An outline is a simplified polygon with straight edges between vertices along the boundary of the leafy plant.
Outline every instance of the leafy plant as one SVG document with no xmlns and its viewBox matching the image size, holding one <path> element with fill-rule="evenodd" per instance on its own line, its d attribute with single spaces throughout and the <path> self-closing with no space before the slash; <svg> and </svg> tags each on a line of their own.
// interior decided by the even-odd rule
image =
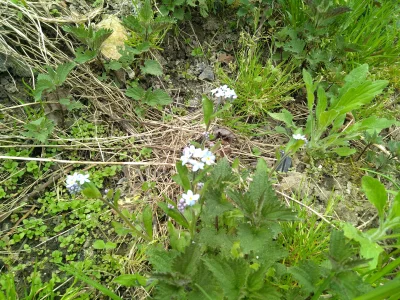
<svg viewBox="0 0 400 300">
<path fill-rule="evenodd" d="M 340 88 L 337 96 L 333 96 L 329 99 L 324 89 L 316 83 L 312 81 L 311 75 L 305 70 L 303 70 L 303 78 L 306 86 L 307 94 L 307 105 L 309 112 L 305 129 L 304 134 L 309 137 L 309 141 L 305 146 L 310 151 L 323 153 L 330 151 L 334 152 L 341 156 L 347 156 L 355 153 L 357 151 L 349 147 L 349 141 L 359 139 L 365 131 L 372 133 L 376 131 L 378 133 L 383 129 L 388 127 L 397 122 L 396 121 L 379 118 L 373 116 L 356 122 L 350 126 L 343 126 L 345 122 L 346 114 L 363 106 L 371 102 L 387 86 L 388 82 L 384 80 L 372 81 L 366 79 L 368 71 L 368 65 L 362 65 L 349 73 L 345 78 L 345 84 Z M 287 124 L 287 129 L 292 130 L 296 134 L 300 134 L 303 130 L 294 124 L 292 115 L 288 110 L 284 110 L 280 113 L 268 113 L 272 117 Z M 292 140 L 287 147 L 288 149 L 294 145 L 298 145 L 297 140 Z M 314 92 L 317 90 L 317 101 L 314 112 L 315 97 Z M 283 133 L 285 130 L 278 129 Z"/>
<path fill-rule="evenodd" d="M 141 87 L 137 84 L 132 84 L 130 88 L 127 89 L 125 94 L 130 97 L 137 101 L 140 101 L 140 104 L 144 104 L 151 107 L 155 107 L 169 105 L 173 100 L 168 94 L 168 93 L 160 89 L 154 89 L 150 88 L 146 90 Z M 142 107 L 138 106 L 135 111 L 139 115 L 144 115 L 144 110 Z"/>
<path fill-rule="evenodd" d="M 22 134 L 27 137 L 32 138 L 42 143 L 46 143 L 49 136 L 53 131 L 54 127 L 54 125 L 53 121 L 48 119 L 44 117 L 40 117 L 40 118 L 33 121 L 32 121 L 24 126 L 27 131 L 23 132 Z"/>
<path fill-rule="evenodd" d="M 141 47 L 142 44 L 148 44 L 152 48 L 157 48 L 157 45 L 161 42 L 162 38 L 165 34 L 168 29 L 174 22 L 171 18 L 162 15 L 156 17 L 152 9 L 150 0 L 145 0 L 139 10 L 137 15 L 131 15 L 123 19 L 123 25 L 128 28 L 131 32 L 132 36 L 126 43 L 131 46 L 135 47 L 137 46 Z"/>
<path fill-rule="evenodd" d="M 198 7 L 200 11 L 200 15 L 204 18 L 208 16 L 209 7 L 206 0 L 201 0 L 197 1 L 191 0 L 162 0 L 162 5 L 160 6 L 160 10 L 163 15 L 171 15 L 175 19 L 182 21 L 182 20 L 190 18 L 191 14 L 190 8 L 196 8 Z"/>
<path fill-rule="evenodd" d="M 100 47 L 103 42 L 112 34 L 112 30 L 102 28 L 95 30 L 92 25 L 86 27 L 82 23 L 77 27 L 67 26 L 63 26 L 64 31 L 69 32 L 82 43 L 89 47 L 85 50 L 82 46 L 78 48 L 75 53 L 76 57 L 75 61 L 81 64 L 91 60 L 98 56 L 100 52 Z"/>
<path fill-rule="evenodd" d="M 360 243 L 360 255 L 366 259 L 370 259 L 369 266 L 369 270 L 374 270 L 378 265 L 380 256 L 384 253 L 384 248 L 380 245 L 380 241 L 386 240 L 393 237 L 398 239 L 399 235 L 390 236 L 389 231 L 400 227 L 400 192 L 397 190 L 391 204 L 388 203 L 388 194 L 385 188 L 385 186 L 376 179 L 369 176 L 364 176 L 362 179 L 362 186 L 368 200 L 374 205 L 378 212 L 379 222 L 379 227 L 371 229 L 365 232 L 362 232 L 349 223 L 343 223 L 342 227 L 346 236 L 347 237 Z M 400 260 L 397 261 L 397 266 L 400 265 Z M 381 278 L 385 275 L 381 273 Z"/>
<path fill-rule="evenodd" d="M 37 79 L 36 86 L 34 90 L 33 94 L 35 101 L 40 101 L 42 96 L 42 92 L 53 92 L 64 83 L 68 75 L 76 65 L 74 62 L 68 62 L 58 66 L 54 69 L 50 67 L 47 67 L 47 74 L 39 74 Z"/>
</svg>

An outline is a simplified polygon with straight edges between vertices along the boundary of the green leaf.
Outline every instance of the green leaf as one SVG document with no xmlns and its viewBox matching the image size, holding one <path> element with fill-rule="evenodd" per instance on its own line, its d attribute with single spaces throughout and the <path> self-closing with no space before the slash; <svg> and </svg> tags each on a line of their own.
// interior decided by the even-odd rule
<svg viewBox="0 0 400 300">
<path fill-rule="evenodd" d="M 289 128 L 294 128 L 295 126 L 295 124 L 293 122 L 293 117 L 291 113 L 287 110 L 285 109 L 280 112 L 282 113 L 272 113 L 268 112 L 269 115 L 276 120 L 284 122 Z"/>
<path fill-rule="evenodd" d="M 98 250 L 105 249 L 105 242 L 102 240 L 96 240 L 93 244 L 93 248 Z"/>
<path fill-rule="evenodd" d="M 71 71 L 76 65 L 76 63 L 74 62 L 68 62 L 58 66 L 55 72 L 56 72 L 55 83 L 57 86 L 61 86 L 65 81 L 68 75 Z"/>
<path fill-rule="evenodd" d="M 383 89 L 387 86 L 389 82 L 385 80 L 380 80 L 373 82 L 367 81 L 355 87 L 349 88 L 347 92 L 342 95 L 338 100 L 331 105 L 331 109 L 336 109 L 341 114 L 346 113 L 359 108 L 363 105 L 367 104 L 372 101 L 374 97 L 382 93 Z"/>
<path fill-rule="evenodd" d="M 185 192 L 191 189 L 191 186 L 189 177 L 188 173 L 189 174 L 187 167 L 183 165 L 181 161 L 177 161 L 176 166 L 177 171 L 181 181 L 183 187 Z"/>
<path fill-rule="evenodd" d="M 168 221 L 168 227 L 167 225 L 169 236 L 169 240 L 171 248 L 178 251 L 183 253 L 185 250 L 190 244 L 191 239 L 190 238 L 190 234 L 186 231 L 180 230 L 175 228 L 171 221 Z"/>
<path fill-rule="evenodd" d="M 362 179 L 362 187 L 369 201 L 377 208 L 380 219 L 383 220 L 384 214 L 384 210 L 387 200 L 387 193 L 384 185 L 378 180 L 369 176 L 364 176 Z"/>
<path fill-rule="evenodd" d="M 190 244 L 189 246 L 185 248 L 185 252 L 176 257 L 176 259 L 175 259 L 172 267 L 174 271 L 179 272 L 180 274 L 192 276 L 195 274 L 196 270 L 196 266 L 198 265 L 199 261 L 201 258 L 201 251 L 199 246 L 195 244 L 191 243 Z"/>
<path fill-rule="evenodd" d="M 356 149 L 354 149 L 347 147 L 339 147 L 341 148 L 337 148 L 333 149 L 333 152 L 337 153 L 340 156 L 348 156 L 354 154 L 356 151 Z"/>
<path fill-rule="evenodd" d="M 174 101 L 173 100 L 168 94 L 168 93 L 160 89 L 156 89 L 158 90 L 150 91 L 148 90 L 146 93 L 145 99 L 145 103 L 149 105 L 150 106 L 154 107 L 158 105 L 168 105 L 172 103 Z"/>
<path fill-rule="evenodd" d="M 397 217 L 400 217 L 400 193 L 399 191 L 393 200 L 392 206 L 391 206 L 389 214 L 389 219 L 391 220 Z"/>
<path fill-rule="evenodd" d="M 146 277 L 142 276 L 139 274 L 123 274 L 113 279 L 113 283 L 114 282 L 123 286 L 128 287 L 133 287 L 146 286 L 147 282 L 147 281 Z"/>
<path fill-rule="evenodd" d="M 368 263 L 370 270 L 374 270 L 376 268 L 380 254 L 385 250 L 374 241 L 372 241 L 368 238 L 364 236 L 362 232 L 361 232 L 356 228 L 352 225 L 348 223 L 344 223 L 342 226 L 344 233 L 347 238 L 352 239 L 360 243 L 360 255 L 366 259 L 371 259 Z M 339 247 L 336 248 L 339 249 Z"/>
<path fill-rule="evenodd" d="M 122 66 L 121 62 L 114 60 L 110 61 L 108 64 L 108 68 L 112 70 L 118 70 L 122 68 Z"/>
<path fill-rule="evenodd" d="M 165 250 L 163 246 L 160 244 L 151 244 L 146 250 L 146 256 L 148 260 L 152 266 L 154 271 L 166 273 L 167 272 L 172 272 L 172 267 L 176 257 L 179 255 L 179 252 L 175 250 L 171 249 Z"/>
<path fill-rule="evenodd" d="M 214 277 L 220 284 L 224 292 L 224 296 L 228 299 L 240 299 L 241 292 L 247 280 L 250 270 L 245 260 L 241 259 L 234 260 L 230 259 L 225 259 L 218 257 L 213 258 L 203 258 L 203 260 L 208 269 L 213 273 Z"/>
<path fill-rule="evenodd" d="M 59 99 L 59 103 L 62 105 L 66 106 L 66 107 L 68 111 L 72 111 L 76 109 L 79 109 L 84 107 L 81 102 L 72 100 L 71 102 L 71 100 L 67 98 L 62 98 L 64 99 Z"/>
<path fill-rule="evenodd" d="M 141 22 L 149 24 L 153 19 L 154 14 L 152 9 L 150 0 L 145 0 L 142 6 L 139 11 L 138 17 Z"/>
<path fill-rule="evenodd" d="M 293 276 L 307 293 L 312 293 L 316 291 L 316 288 L 320 279 L 320 270 L 318 266 L 311 260 L 307 260 L 305 261 L 301 261 L 298 266 L 293 266 L 288 268 L 288 273 L 293 275 Z"/>
<path fill-rule="evenodd" d="M 146 206 L 142 213 L 142 221 L 144 225 L 144 227 L 146 231 L 147 236 L 151 239 L 153 238 L 153 215 L 152 210 L 150 206 Z"/>
<path fill-rule="evenodd" d="M 79 64 L 82 64 L 95 58 L 98 52 L 87 49 L 87 50 L 82 49 L 84 48 L 82 47 L 80 47 L 76 49 L 75 54 L 75 59 L 74 61 Z"/>
<path fill-rule="evenodd" d="M 71 274 L 78 279 L 83 281 L 84 282 L 100 291 L 103 295 L 108 296 L 110 299 L 115 300 L 122 300 L 122 298 L 121 298 L 112 291 L 107 288 L 100 283 L 90 278 L 80 271 L 76 269 L 75 269 L 71 266 L 63 265 L 59 265 L 59 269 L 63 271 Z"/>
<path fill-rule="evenodd" d="M 161 66 L 157 61 L 148 59 L 144 61 L 144 66 L 141 66 L 140 68 L 143 74 L 148 74 L 156 76 L 160 76 L 163 74 Z"/>
<path fill-rule="evenodd" d="M 30 123 L 24 125 L 24 128 L 28 130 L 22 133 L 24 136 L 35 139 L 42 143 L 46 143 L 49 135 L 50 135 L 54 128 L 54 124 L 52 120 L 49 120 L 44 117 L 42 117 L 38 119 L 30 122 Z"/>
<path fill-rule="evenodd" d="M 175 209 L 172 209 L 168 208 L 167 204 L 162 202 L 159 202 L 158 205 L 165 213 L 179 224 L 185 228 L 188 229 L 190 226 L 188 222 L 182 214 Z"/>
<path fill-rule="evenodd" d="M 219 184 L 223 182 L 230 182 L 234 180 L 234 179 L 230 165 L 227 159 L 224 157 L 225 158 L 219 160 L 217 164 L 214 167 L 211 174 L 211 181 L 215 184 Z"/>
<path fill-rule="evenodd" d="M 324 89 L 320 86 L 319 88 L 318 86 L 317 94 L 318 100 L 316 108 L 316 117 L 318 121 L 320 116 L 326 109 L 327 107 L 327 96 Z"/>
<path fill-rule="evenodd" d="M 139 86 L 138 85 L 134 85 L 126 90 L 125 95 L 132 98 L 136 100 L 141 100 L 144 98 L 145 94 L 145 90 Z"/>
<path fill-rule="evenodd" d="M 309 111 L 311 111 L 315 100 L 314 91 L 315 93 L 315 87 L 311 76 L 304 68 L 303 70 L 303 79 L 305 83 L 307 92 L 307 97 L 308 107 Z"/>
<path fill-rule="evenodd" d="M 318 131 L 322 132 L 331 125 L 333 121 L 337 118 L 338 114 L 338 111 L 334 110 L 327 110 L 329 111 L 324 111 L 317 115 L 318 125 Z"/>
<path fill-rule="evenodd" d="M 87 186 L 82 190 L 82 194 L 88 198 L 91 199 L 98 199 L 102 198 L 102 194 L 101 193 L 98 189 L 93 182 L 91 182 L 84 184 Z"/>
<path fill-rule="evenodd" d="M 203 114 L 204 122 L 207 128 L 210 124 L 211 118 L 213 113 L 214 105 L 212 101 L 206 96 L 203 96 L 202 101 L 203 110 Z"/>
<path fill-rule="evenodd" d="M 356 298 L 353 299 L 355 300 L 377 300 L 392 299 L 391 296 L 395 295 L 399 295 L 400 291 L 400 279 L 396 278 L 391 281 L 385 282 L 384 284 L 379 286 L 373 290 L 363 295 Z"/>
</svg>

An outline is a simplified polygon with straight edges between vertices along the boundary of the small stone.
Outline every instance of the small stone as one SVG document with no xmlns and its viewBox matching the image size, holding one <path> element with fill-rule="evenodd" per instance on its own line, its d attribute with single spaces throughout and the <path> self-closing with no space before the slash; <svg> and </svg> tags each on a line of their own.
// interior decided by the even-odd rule
<svg viewBox="0 0 400 300">
<path fill-rule="evenodd" d="M 215 81 L 214 80 L 215 78 L 213 70 L 211 67 L 207 66 L 199 76 L 198 78 L 201 80 Z"/>
</svg>

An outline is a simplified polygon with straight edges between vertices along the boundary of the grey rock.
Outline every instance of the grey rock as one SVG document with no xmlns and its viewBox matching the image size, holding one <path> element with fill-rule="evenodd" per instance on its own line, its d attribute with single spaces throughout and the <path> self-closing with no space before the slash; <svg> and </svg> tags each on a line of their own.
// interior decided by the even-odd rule
<svg viewBox="0 0 400 300">
<path fill-rule="evenodd" d="M 201 80 L 203 80 L 214 81 L 215 77 L 213 70 L 211 67 L 207 66 L 199 76 L 198 78 Z"/>
</svg>

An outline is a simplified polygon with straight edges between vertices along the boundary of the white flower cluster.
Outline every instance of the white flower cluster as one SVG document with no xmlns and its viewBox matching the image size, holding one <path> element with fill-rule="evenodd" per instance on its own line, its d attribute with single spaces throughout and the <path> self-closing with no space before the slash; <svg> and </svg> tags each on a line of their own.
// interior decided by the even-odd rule
<svg viewBox="0 0 400 300">
<path fill-rule="evenodd" d="M 66 187 L 71 194 L 74 194 L 80 192 L 82 189 L 82 185 L 87 182 L 90 182 L 89 178 L 89 174 L 84 175 L 75 172 L 73 175 L 68 175 L 66 179 Z"/>
<path fill-rule="evenodd" d="M 183 154 L 180 159 L 182 160 L 182 165 L 186 165 L 188 163 L 192 165 L 192 171 L 196 172 L 197 171 L 204 168 L 205 164 L 210 165 L 212 165 L 215 161 L 215 155 L 210 151 L 206 148 L 204 150 L 200 148 L 195 148 L 193 145 L 189 147 L 185 147 L 183 151 Z M 196 158 L 198 159 L 200 160 L 196 160 Z"/>
<path fill-rule="evenodd" d="M 216 97 L 218 98 L 220 97 L 230 99 L 236 99 L 237 97 L 237 96 L 234 90 L 229 88 L 226 84 L 215 89 L 211 90 L 211 94 Z"/>
<path fill-rule="evenodd" d="M 178 205 L 177 207 L 179 211 L 183 213 L 184 209 L 188 206 L 192 206 L 199 200 L 200 196 L 199 194 L 192 194 L 194 193 L 190 190 L 188 190 L 186 194 L 184 193 L 183 193 L 181 198 L 178 203 Z"/>
<path fill-rule="evenodd" d="M 308 142 L 307 138 L 303 135 L 299 134 L 293 134 L 293 138 L 296 140 L 302 140 L 307 144 Z"/>
</svg>

